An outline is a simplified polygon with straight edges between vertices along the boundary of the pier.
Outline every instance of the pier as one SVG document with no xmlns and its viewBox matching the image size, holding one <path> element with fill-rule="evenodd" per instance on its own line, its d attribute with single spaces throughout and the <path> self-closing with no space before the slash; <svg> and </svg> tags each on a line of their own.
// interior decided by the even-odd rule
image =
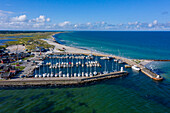
<svg viewBox="0 0 170 113">
<path fill-rule="evenodd" d="M 125 58 L 117 56 L 112 55 L 108 55 L 97 53 L 93 53 L 93 55 L 107 57 L 113 57 L 115 59 L 119 59 L 131 66 L 136 65 L 139 67 L 140 67 L 142 73 L 143 73 L 149 77 L 154 80 L 159 81 L 164 80 L 162 79 L 164 78 L 159 75 L 155 73 L 148 69 L 143 65 L 138 64 L 130 59 Z M 153 61 L 170 61 L 170 60 L 150 60 Z"/>
<path fill-rule="evenodd" d="M 25 79 L 21 78 L 6 80 L 1 80 L 0 85 L 1 87 L 20 86 L 53 86 L 70 85 L 80 85 L 88 83 L 93 82 L 101 81 L 102 80 L 111 78 L 120 77 L 128 75 L 128 72 L 124 71 L 122 72 L 118 71 L 120 72 L 112 72 L 107 74 L 97 75 L 99 76 L 87 77 L 73 77 L 65 78 L 67 77 L 57 78 L 23 78 Z"/>
</svg>

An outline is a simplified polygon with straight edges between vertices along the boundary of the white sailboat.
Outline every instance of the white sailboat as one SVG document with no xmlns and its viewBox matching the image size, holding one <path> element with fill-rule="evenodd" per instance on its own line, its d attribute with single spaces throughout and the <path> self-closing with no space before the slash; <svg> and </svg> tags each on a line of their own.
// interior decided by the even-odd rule
<svg viewBox="0 0 170 113">
<path fill-rule="evenodd" d="M 44 65 L 45 67 L 45 64 L 43 64 L 43 70 L 44 74 L 43 72 L 43 78 L 47 77 L 46 76 L 45 69 Z"/>
<path fill-rule="evenodd" d="M 140 68 L 135 65 L 133 65 L 132 68 L 133 69 L 137 71 L 140 71 Z"/>
<path fill-rule="evenodd" d="M 67 77 L 69 77 L 68 65 L 68 57 L 67 60 Z"/>
<path fill-rule="evenodd" d="M 35 71 L 35 78 L 39 77 L 38 76 L 36 68 Z"/>
<path fill-rule="evenodd" d="M 39 66 L 39 78 L 41 78 L 42 77 L 40 71 L 40 64 Z"/>
<path fill-rule="evenodd" d="M 103 74 L 107 74 L 108 73 L 107 69 L 106 65 L 107 67 L 106 63 L 106 59 L 105 62 L 105 69 L 103 73 Z"/>
<path fill-rule="evenodd" d="M 62 71 L 59 71 L 59 77 L 62 77 Z"/>
<path fill-rule="evenodd" d="M 96 68 L 96 66 L 98 65 L 94 65 L 94 73 L 93 71 L 94 76 L 97 75 Z M 95 64 L 97 63 L 97 55 L 95 59 Z"/>
</svg>

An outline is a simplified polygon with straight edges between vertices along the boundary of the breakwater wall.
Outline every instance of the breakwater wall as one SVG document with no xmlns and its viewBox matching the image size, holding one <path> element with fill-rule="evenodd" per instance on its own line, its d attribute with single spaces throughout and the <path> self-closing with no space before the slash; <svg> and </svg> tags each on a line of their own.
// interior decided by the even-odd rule
<svg viewBox="0 0 170 113">
<path fill-rule="evenodd" d="M 27 78 L 19 79 L 21 78 L 16 79 L 6 80 L 1 80 L 0 82 L 0 86 L 3 87 L 7 87 L 5 86 L 9 87 L 12 86 L 10 87 L 19 86 L 50 86 L 48 85 L 53 86 L 70 85 L 78 85 L 85 84 L 93 82 L 100 81 L 105 79 L 116 78 L 114 77 L 119 77 L 123 76 L 128 75 L 128 72 L 122 71 L 124 72 L 120 72 L 121 71 L 117 72 L 113 72 L 106 74 L 99 75 L 91 77 L 81 77 L 65 78 L 67 77 L 63 78 Z"/>
</svg>

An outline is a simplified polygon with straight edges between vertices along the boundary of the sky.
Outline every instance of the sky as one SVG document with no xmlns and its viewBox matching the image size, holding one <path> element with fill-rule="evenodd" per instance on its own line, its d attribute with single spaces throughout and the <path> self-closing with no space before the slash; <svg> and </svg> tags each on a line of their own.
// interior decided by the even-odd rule
<svg viewBox="0 0 170 113">
<path fill-rule="evenodd" d="M 161 30 L 165 31 L 170 30 L 170 0 L 0 0 L 0 30 L 110 30 L 116 31 L 123 30 L 127 31 L 132 30 Z"/>
</svg>

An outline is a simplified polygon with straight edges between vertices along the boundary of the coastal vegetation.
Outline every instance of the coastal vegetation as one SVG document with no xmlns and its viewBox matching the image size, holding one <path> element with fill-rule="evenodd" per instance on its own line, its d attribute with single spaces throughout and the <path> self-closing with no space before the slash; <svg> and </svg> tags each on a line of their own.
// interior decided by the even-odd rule
<svg viewBox="0 0 170 113">
<path fill-rule="evenodd" d="M 26 67 L 24 66 L 16 66 L 15 69 L 19 69 L 21 71 Z"/>
<path fill-rule="evenodd" d="M 11 38 L 16 40 L 18 41 L 9 41 L 0 46 L 0 48 L 5 48 L 12 45 L 24 45 L 29 51 L 33 50 L 37 47 L 50 48 L 54 48 L 54 45 L 51 45 L 49 44 L 45 41 L 44 41 L 40 39 L 45 39 L 50 38 L 52 34 L 59 33 L 61 32 L 40 32 L 36 33 L 24 33 L 8 34 L 0 34 L 0 37 L 5 37 L 2 39 L 10 39 L 6 37 L 12 36 L 16 36 L 17 37 L 15 38 Z M 23 36 L 23 37 L 24 38 L 18 38 L 17 36 Z M 28 37 L 24 37 L 24 36 L 30 36 Z"/>
</svg>

